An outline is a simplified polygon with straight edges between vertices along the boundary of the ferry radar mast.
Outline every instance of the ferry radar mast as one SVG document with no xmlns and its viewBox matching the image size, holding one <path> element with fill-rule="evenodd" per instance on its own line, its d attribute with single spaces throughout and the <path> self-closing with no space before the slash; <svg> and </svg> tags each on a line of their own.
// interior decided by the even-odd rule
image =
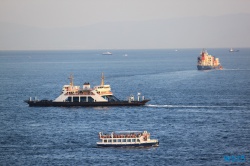
<svg viewBox="0 0 250 166">
<path fill-rule="evenodd" d="M 104 74 L 102 72 L 101 82 L 101 86 L 104 86 Z"/>
<path fill-rule="evenodd" d="M 69 78 L 70 80 L 70 86 L 71 86 L 75 85 L 73 83 L 73 78 L 74 80 L 72 73 Z"/>
</svg>

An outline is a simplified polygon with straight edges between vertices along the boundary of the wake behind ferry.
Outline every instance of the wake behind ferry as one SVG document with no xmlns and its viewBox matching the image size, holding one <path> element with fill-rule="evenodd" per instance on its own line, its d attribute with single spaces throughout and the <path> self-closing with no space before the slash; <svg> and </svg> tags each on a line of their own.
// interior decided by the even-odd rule
<svg viewBox="0 0 250 166">
<path fill-rule="evenodd" d="M 29 106 L 49 107 L 56 106 L 62 107 L 79 106 L 139 106 L 144 105 L 149 101 L 151 100 L 147 99 L 144 99 L 144 95 L 143 97 L 139 92 L 138 94 L 138 98 L 136 101 L 134 96 L 132 95 L 127 99 L 129 100 L 120 100 L 115 97 L 111 91 L 111 89 L 110 85 L 105 85 L 104 82 L 104 76 L 102 72 L 101 83 L 101 85 L 96 86 L 92 89 L 90 85 L 90 83 L 86 82 L 84 83 L 82 88 L 79 87 L 81 86 L 74 86 L 73 81 L 73 76 L 71 75 L 69 79 L 70 79 L 70 83 L 69 85 L 65 85 L 63 86 L 61 95 L 54 100 L 37 100 L 35 97 L 34 101 L 30 96 L 30 100 L 25 100 L 25 102 L 29 104 Z"/>
<path fill-rule="evenodd" d="M 100 142 L 97 142 L 97 146 L 102 147 L 128 147 L 134 146 L 139 147 L 148 147 L 155 146 L 153 147 L 159 146 L 159 141 L 156 139 L 151 139 L 150 137 L 150 133 L 149 133 L 146 131 L 143 132 L 139 131 L 119 131 L 117 132 L 113 132 L 110 134 L 105 134 L 101 132 L 99 132 L 99 136 Z"/>
</svg>

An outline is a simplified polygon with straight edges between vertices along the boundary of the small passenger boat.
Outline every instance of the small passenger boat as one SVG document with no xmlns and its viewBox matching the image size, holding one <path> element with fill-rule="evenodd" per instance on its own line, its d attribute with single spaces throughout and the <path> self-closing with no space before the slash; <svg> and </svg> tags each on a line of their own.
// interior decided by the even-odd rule
<svg viewBox="0 0 250 166">
<path fill-rule="evenodd" d="M 101 132 L 99 132 L 99 136 L 100 142 L 97 142 L 97 146 L 102 147 L 129 147 L 127 146 L 136 147 L 155 147 L 159 146 L 159 141 L 156 139 L 150 139 L 150 133 L 146 132 L 148 131 L 141 132 L 143 131 L 120 131 L 116 132 L 112 132 L 111 134 L 105 134 Z"/>
</svg>

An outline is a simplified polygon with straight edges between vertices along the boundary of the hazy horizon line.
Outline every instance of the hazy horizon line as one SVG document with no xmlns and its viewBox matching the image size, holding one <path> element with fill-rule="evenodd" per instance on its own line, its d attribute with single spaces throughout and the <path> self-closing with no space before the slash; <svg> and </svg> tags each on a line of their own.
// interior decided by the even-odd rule
<svg viewBox="0 0 250 166">
<path fill-rule="evenodd" d="M 93 51 L 97 50 L 104 51 L 111 51 L 120 50 L 118 51 L 125 50 L 172 50 L 176 51 L 184 49 L 215 49 L 231 49 L 229 48 L 238 49 L 250 49 L 250 47 L 201 47 L 195 47 L 191 48 L 191 47 L 189 48 L 130 48 L 126 49 L 120 48 L 114 49 L 116 48 L 104 49 L 100 48 L 96 49 L 11 49 L 13 50 L 7 49 L 0 49 L 0 51 Z"/>
</svg>

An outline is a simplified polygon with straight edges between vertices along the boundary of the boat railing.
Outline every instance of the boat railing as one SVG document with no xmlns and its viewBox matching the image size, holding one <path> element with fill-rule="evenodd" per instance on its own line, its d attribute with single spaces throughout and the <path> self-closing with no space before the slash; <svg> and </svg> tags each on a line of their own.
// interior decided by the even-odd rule
<svg viewBox="0 0 250 166">
<path fill-rule="evenodd" d="M 68 92 L 66 93 L 64 94 L 66 95 L 96 95 L 92 92 Z"/>
<path fill-rule="evenodd" d="M 140 138 L 142 136 L 147 136 L 150 134 L 148 133 L 134 133 L 122 134 L 118 134 L 114 133 L 108 134 L 99 133 L 99 135 L 101 139 L 108 138 Z"/>
<path fill-rule="evenodd" d="M 101 138 L 139 138 L 142 136 L 140 135 L 113 135 L 113 137 L 110 135 L 101 135 Z"/>
<path fill-rule="evenodd" d="M 104 94 L 108 94 L 112 95 L 114 93 L 110 92 L 102 92 L 98 91 L 97 93 L 103 95 Z"/>
</svg>

